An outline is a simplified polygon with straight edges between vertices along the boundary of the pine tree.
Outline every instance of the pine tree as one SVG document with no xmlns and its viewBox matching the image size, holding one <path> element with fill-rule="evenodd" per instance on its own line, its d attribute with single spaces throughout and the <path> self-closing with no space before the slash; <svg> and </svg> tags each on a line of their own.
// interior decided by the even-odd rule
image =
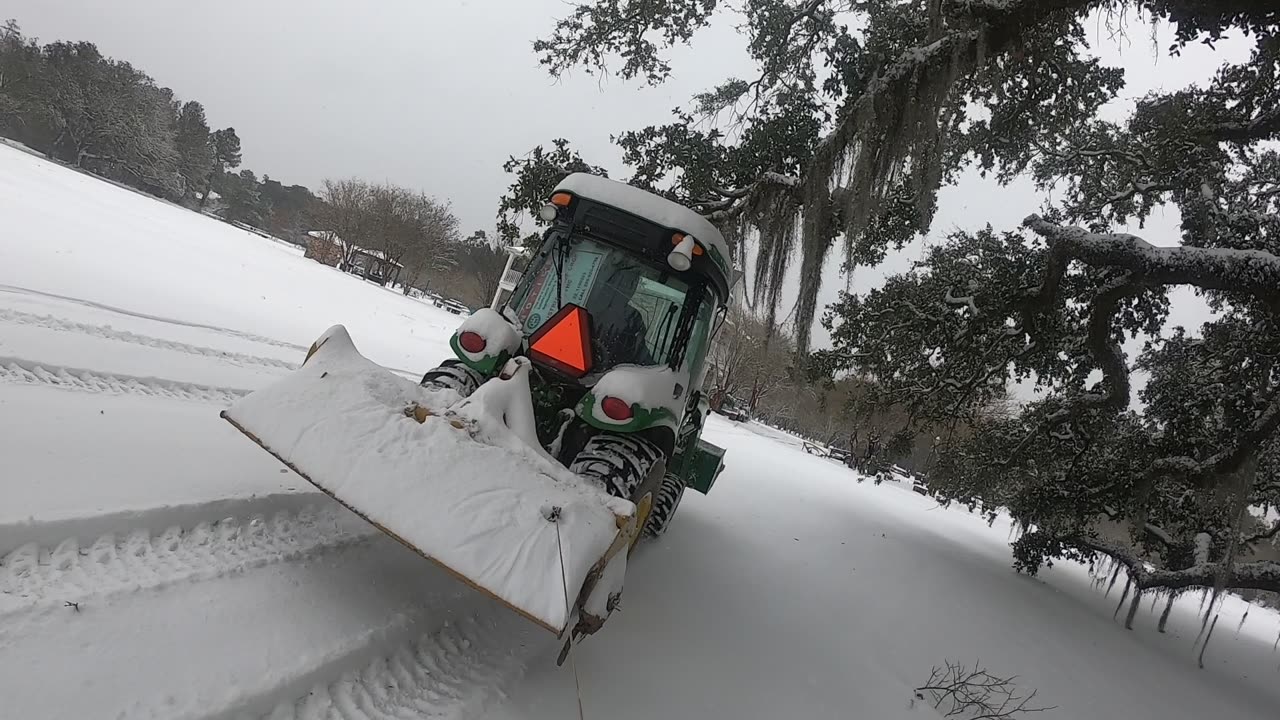
<svg viewBox="0 0 1280 720">
<path fill-rule="evenodd" d="M 205 182 L 205 190 L 201 197 L 199 207 L 204 208 L 214 187 L 216 176 L 221 176 L 231 169 L 238 167 L 241 161 L 241 142 L 234 128 L 229 127 L 212 132 L 209 139 L 212 150 L 213 160 L 209 174 Z"/>
<path fill-rule="evenodd" d="M 198 195 L 207 195 L 209 177 L 215 164 L 215 150 L 202 104 L 195 101 L 188 101 L 181 106 L 175 122 L 176 134 L 175 140 L 179 159 L 179 171 L 184 181 L 184 198 L 193 198 Z"/>
</svg>

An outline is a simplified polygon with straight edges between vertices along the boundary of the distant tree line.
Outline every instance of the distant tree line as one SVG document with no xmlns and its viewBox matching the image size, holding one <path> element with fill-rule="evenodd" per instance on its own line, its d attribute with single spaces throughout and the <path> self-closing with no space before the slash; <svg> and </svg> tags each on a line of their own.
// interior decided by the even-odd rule
<svg viewBox="0 0 1280 720">
<path fill-rule="evenodd" d="M 241 167 L 241 140 L 234 127 L 211 129 L 201 102 L 181 99 L 130 63 L 104 56 L 92 42 L 40 42 L 24 34 L 15 20 L 0 25 L 0 134 L 72 166 L 153 195 L 305 245 L 308 230 L 330 230 L 346 242 L 380 251 L 406 268 L 400 279 L 406 288 L 442 284 L 451 288 L 450 295 L 475 306 L 488 301 L 502 269 L 506 254 L 490 246 L 483 232 L 464 243 L 450 205 L 422 193 L 387 184 L 375 185 L 356 180 L 326 181 L 319 197 L 303 185 L 288 185 Z"/>
<path fill-rule="evenodd" d="M 0 129 L 7 136 L 72 165 L 168 199 L 198 203 L 206 203 L 217 177 L 240 164 L 240 141 L 234 129 L 210 130 L 202 104 L 194 101 L 180 102 L 171 89 L 159 86 L 150 76 L 128 63 L 105 57 L 92 42 L 56 42 L 43 45 L 24 35 L 12 19 L 0 29 Z"/>
<path fill-rule="evenodd" d="M 241 164 L 241 140 L 234 128 L 211 129 L 200 101 L 180 101 L 172 90 L 158 85 L 150 76 L 129 63 L 104 56 L 92 42 L 59 42 L 44 44 L 24 35 L 15 21 L 9 20 L 0 29 L 0 133 L 52 158 L 162 198 L 204 210 L 297 240 L 309 221 L 317 199 L 305 186 L 287 186 L 246 169 L 234 172 Z"/>
</svg>

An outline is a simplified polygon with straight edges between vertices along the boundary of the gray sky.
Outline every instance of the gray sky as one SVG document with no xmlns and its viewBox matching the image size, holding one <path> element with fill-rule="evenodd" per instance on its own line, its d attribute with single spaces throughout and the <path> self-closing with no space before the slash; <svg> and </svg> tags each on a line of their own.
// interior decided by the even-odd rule
<svg viewBox="0 0 1280 720">
<path fill-rule="evenodd" d="M 614 79 L 603 81 L 582 73 L 555 83 L 539 68 L 530 44 L 570 9 L 563 0 L 221 0 L 217 4 L 150 0 L 0 0 L 0 18 L 15 17 L 27 33 L 46 41 L 61 39 L 95 41 L 106 54 L 130 61 L 184 98 L 201 100 L 213 127 L 235 126 L 243 142 L 244 166 L 284 182 L 317 187 L 324 177 L 354 176 L 406 185 L 451 200 L 466 229 L 492 230 L 497 200 L 508 182 L 500 163 L 554 137 L 567 137 L 589 161 L 607 166 L 615 177 L 626 176 L 609 134 L 670 120 L 670 110 L 726 77 L 747 75 L 752 68 L 732 23 L 721 22 L 695 36 L 696 57 L 688 47 L 672 52 L 674 71 L 671 81 L 655 89 Z M 1153 49 L 1150 26 L 1136 20 L 1130 23 L 1128 40 L 1115 40 L 1100 20 L 1091 36 L 1105 61 L 1126 67 L 1128 86 L 1108 114 L 1118 119 L 1144 93 L 1206 80 L 1223 59 L 1247 57 L 1246 42 L 1222 42 L 1216 51 L 1195 44 L 1177 59 L 1163 55 L 1172 34 L 1162 29 Z M 1003 188 L 974 174 L 959 187 L 944 189 L 933 234 L 877 269 L 858 270 L 851 282 L 862 290 L 918 257 L 923 246 L 954 228 L 1013 227 L 1044 199 L 1026 182 Z M 1176 244 L 1177 213 L 1172 209 L 1156 216 L 1141 233 L 1154 244 Z M 834 252 L 820 303 L 830 303 L 842 287 Z M 1200 303 L 1182 302 L 1177 320 L 1196 325 L 1206 314 Z"/>
<path fill-rule="evenodd" d="M 227 0 L 199 4 L 169 0 L 0 0 L 0 16 L 16 18 L 27 33 L 43 40 L 91 39 L 107 54 L 133 62 L 183 98 L 202 101 L 212 126 L 235 126 L 243 142 L 244 166 L 282 181 L 317 187 L 322 178 L 353 175 L 412 186 L 452 201 L 466 229 L 493 229 L 497 200 L 506 184 L 501 162 L 561 135 L 570 139 L 590 160 L 621 172 L 620 153 L 608 142 L 610 133 L 670 119 L 670 110 L 746 62 L 741 51 L 713 51 L 690 63 L 687 51 L 676 79 L 661 88 L 649 89 L 615 79 L 603 83 L 582 73 L 558 83 L 540 69 L 530 44 L 569 8 L 560 0 L 371 0 Z M 707 32 L 708 45 L 736 49 L 733 33 Z"/>
</svg>

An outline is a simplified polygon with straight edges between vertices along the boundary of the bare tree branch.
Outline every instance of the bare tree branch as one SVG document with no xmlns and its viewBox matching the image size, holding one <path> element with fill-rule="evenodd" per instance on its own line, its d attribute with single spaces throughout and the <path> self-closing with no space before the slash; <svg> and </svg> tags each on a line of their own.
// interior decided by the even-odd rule
<svg viewBox="0 0 1280 720">
<path fill-rule="evenodd" d="M 1025 695 L 1021 695 L 1015 684 L 1018 676 L 1004 677 L 996 676 L 976 661 L 971 669 L 962 663 L 947 660 L 944 668 L 933 667 L 928 681 L 922 686 L 915 689 L 917 699 L 923 699 L 926 692 L 932 697 L 933 707 L 945 717 L 966 718 L 970 720 L 1012 720 L 1022 713 L 1044 712 L 1055 708 L 1032 705 L 1038 691 L 1034 690 Z"/>
</svg>

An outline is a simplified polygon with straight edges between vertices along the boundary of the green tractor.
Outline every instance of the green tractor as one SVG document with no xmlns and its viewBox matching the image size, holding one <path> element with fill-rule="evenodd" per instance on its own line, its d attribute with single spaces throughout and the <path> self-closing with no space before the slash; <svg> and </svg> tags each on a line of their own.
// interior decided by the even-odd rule
<svg viewBox="0 0 1280 720">
<path fill-rule="evenodd" d="M 726 240 L 703 216 L 659 196 L 600 177 L 575 173 L 561 182 L 539 214 L 550 226 L 518 281 L 501 287 L 492 305 L 469 315 L 449 340 L 455 357 L 445 360 L 415 384 L 363 358 L 342 326 L 333 327 L 313 345 L 302 368 L 286 379 L 251 394 L 223 413 L 236 427 L 328 494 L 406 545 L 560 636 L 572 626 L 575 637 L 596 631 L 616 606 L 628 557 L 642 538 L 665 532 L 687 488 L 707 494 L 723 468 L 724 451 L 701 438 L 710 406 L 703 390 L 712 338 L 724 319 L 733 277 Z"/>
<path fill-rule="evenodd" d="M 531 385 L 539 442 L 567 467 L 610 493 L 638 504 L 644 535 L 664 533 L 686 488 L 708 493 L 721 469 L 724 451 L 700 438 L 709 405 L 702 390 L 711 338 L 724 319 L 731 277 L 727 243 L 703 216 L 648 192 L 596 176 L 575 173 L 561 182 L 539 215 L 551 224 L 530 264 L 504 304 L 499 291 L 490 314 L 479 312 L 461 326 L 449 342 L 457 357 L 426 373 L 421 383 L 454 389 L 465 397 L 494 375 L 511 357 L 522 353 L 533 361 Z M 519 329 L 508 333 L 503 321 Z"/>
</svg>

